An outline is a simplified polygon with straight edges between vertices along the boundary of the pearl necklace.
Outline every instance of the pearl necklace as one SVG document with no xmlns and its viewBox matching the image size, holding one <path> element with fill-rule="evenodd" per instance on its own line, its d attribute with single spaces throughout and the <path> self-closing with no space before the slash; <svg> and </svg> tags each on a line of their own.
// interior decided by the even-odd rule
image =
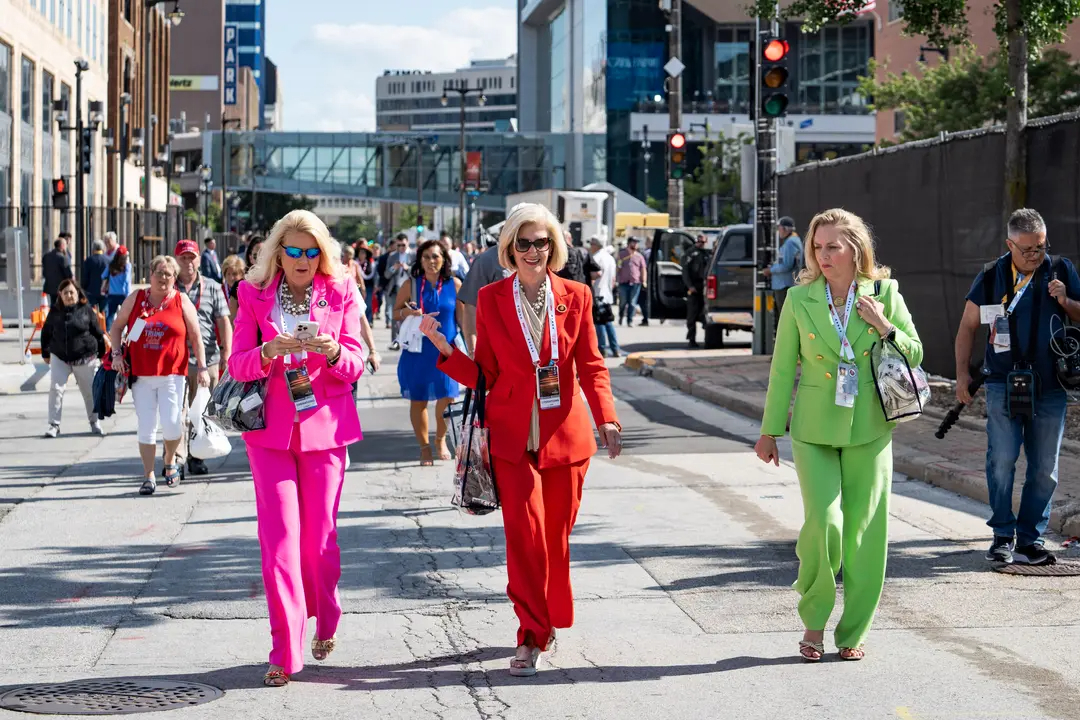
<svg viewBox="0 0 1080 720">
<path fill-rule="evenodd" d="M 279 302 L 284 313 L 295 316 L 302 315 L 307 316 L 310 312 L 310 305 L 312 293 L 312 285 L 306 288 L 304 300 L 298 303 L 293 300 L 291 291 L 289 289 L 286 282 L 282 281 L 279 287 L 278 298 Z"/>
<path fill-rule="evenodd" d="M 539 286 L 536 301 L 530 301 L 530 304 L 537 316 L 540 317 L 544 311 L 547 300 L 547 286 L 548 282 L 546 277 Z M 528 302 L 528 299 L 524 291 L 524 287 L 522 287 L 522 295 Z"/>
</svg>

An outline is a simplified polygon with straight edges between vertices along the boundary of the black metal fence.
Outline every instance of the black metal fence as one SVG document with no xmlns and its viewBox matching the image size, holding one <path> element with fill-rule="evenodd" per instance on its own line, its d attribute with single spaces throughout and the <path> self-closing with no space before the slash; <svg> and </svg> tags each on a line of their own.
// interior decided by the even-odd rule
<svg viewBox="0 0 1080 720">
<path fill-rule="evenodd" d="M 925 369 L 952 378 L 955 372 L 953 344 L 967 292 L 984 263 L 1006 252 L 1003 220 L 1004 197 L 1004 132 L 999 128 L 951 135 L 852 157 L 795 168 L 779 176 L 780 213 L 793 217 L 803 232 L 816 212 L 839 206 L 860 215 L 872 226 L 879 262 L 891 266 L 926 348 Z M 1080 255 L 1080 116 L 1070 115 L 1034 122 L 1028 133 L 1028 206 L 1038 210 L 1046 219 L 1052 252 L 1077 260 Z"/>
<path fill-rule="evenodd" d="M 197 223 L 186 219 L 183 207 L 175 206 L 164 212 L 104 207 L 89 207 L 84 210 L 84 226 L 86 230 L 86 253 L 90 253 L 93 241 L 101 240 L 106 232 L 116 232 L 120 243 L 129 249 L 137 283 L 148 282 L 150 261 L 159 254 L 171 254 L 177 240 L 184 238 L 200 240 Z M 31 274 L 35 280 L 39 280 L 42 255 L 52 249 L 55 240 L 61 232 L 70 232 L 74 239 L 78 214 L 75 208 L 61 209 L 45 206 L 0 206 L 0 229 L 13 226 L 27 228 L 29 237 Z M 0 255 L 0 277 L 4 275 L 7 258 Z M 77 267 L 82 260 L 77 248 L 71 249 Z"/>
</svg>

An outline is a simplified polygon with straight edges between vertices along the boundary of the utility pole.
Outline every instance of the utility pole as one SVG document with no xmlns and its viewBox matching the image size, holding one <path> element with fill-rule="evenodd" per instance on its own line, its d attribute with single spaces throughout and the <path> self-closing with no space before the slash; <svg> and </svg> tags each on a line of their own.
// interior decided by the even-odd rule
<svg viewBox="0 0 1080 720">
<path fill-rule="evenodd" d="M 681 60 L 682 49 L 681 42 L 681 10 L 682 0 L 661 0 L 660 7 L 668 13 L 669 49 L 670 59 L 664 68 L 669 76 L 666 80 L 669 109 L 669 127 L 672 133 L 681 130 L 682 116 L 682 72 L 685 67 Z M 684 194 L 683 179 L 668 178 L 668 211 L 671 227 L 682 227 L 684 223 Z"/>
<path fill-rule="evenodd" d="M 76 118 L 75 135 L 77 148 L 75 168 L 76 178 L 76 211 L 73 255 L 77 264 L 75 269 L 79 270 L 86 255 L 85 233 L 86 229 L 85 220 L 86 211 L 85 190 L 85 179 L 82 164 L 82 148 L 85 141 L 82 108 L 82 75 L 90 68 L 86 60 L 78 59 L 76 63 Z"/>
</svg>

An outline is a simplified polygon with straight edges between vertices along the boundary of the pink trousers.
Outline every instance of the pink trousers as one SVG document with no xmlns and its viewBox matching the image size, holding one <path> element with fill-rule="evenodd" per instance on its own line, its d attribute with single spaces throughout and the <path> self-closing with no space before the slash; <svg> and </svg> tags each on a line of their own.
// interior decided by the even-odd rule
<svg viewBox="0 0 1080 720">
<path fill-rule="evenodd" d="M 316 633 L 319 640 L 334 637 L 342 613 L 337 588 L 341 573 L 340 552 L 337 542 L 336 520 L 343 481 L 347 450 L 343 447 L 324 451 L 300 452 L 299 426 L 295 426 L 288 450 L 269 449 L 247 444 L 248 456 L 253 475 L 257 502 L 258 534 L 261 549 L 262 571 L 269 612 L 272 640 L 269 662 L 282 667 L 288 675 L 303 669 L 306 622 L 309 617 L 316 617 Z"/>
</svg>

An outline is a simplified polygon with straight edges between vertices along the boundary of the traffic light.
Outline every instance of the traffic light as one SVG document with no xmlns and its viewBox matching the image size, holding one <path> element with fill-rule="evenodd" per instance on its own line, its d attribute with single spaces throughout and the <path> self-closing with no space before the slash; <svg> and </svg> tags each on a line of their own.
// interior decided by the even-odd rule
<svg viewBox="0 0 1080 720">
<path fill-rule="evenodd" d="M 668 138 L 669 174 L 670 179 L 681 180 L 684 178 L 686 170 L 686 160 L 687 142 L 685 134 L 678 132 L 672 132 Z"/>
<path fill-rule="evenodd" d="M 83 174 L 91 173 L 93 145 L 93 131 L 85 127 L 82 131 L 79 156 L 80 160 L 80 169 Z"/>
<path fill-rule="evenodd" d="M 791 72 L 786 67 L 791 45 L 785 40 L 773 37 L 765 39 L 760 65 L 761 85 L 760 109 L 763 118 L 778 118 L 785 116 L 789 101 L 785 88 Z"/>
<path fill-rule="evenodd" d="M 59 209 L 68 209 L 69 205 L 69 200 L 67 182 L 66 177 L 52 180 L 53 195 L 52 193 L 52 207 Z"/>
</svg>

